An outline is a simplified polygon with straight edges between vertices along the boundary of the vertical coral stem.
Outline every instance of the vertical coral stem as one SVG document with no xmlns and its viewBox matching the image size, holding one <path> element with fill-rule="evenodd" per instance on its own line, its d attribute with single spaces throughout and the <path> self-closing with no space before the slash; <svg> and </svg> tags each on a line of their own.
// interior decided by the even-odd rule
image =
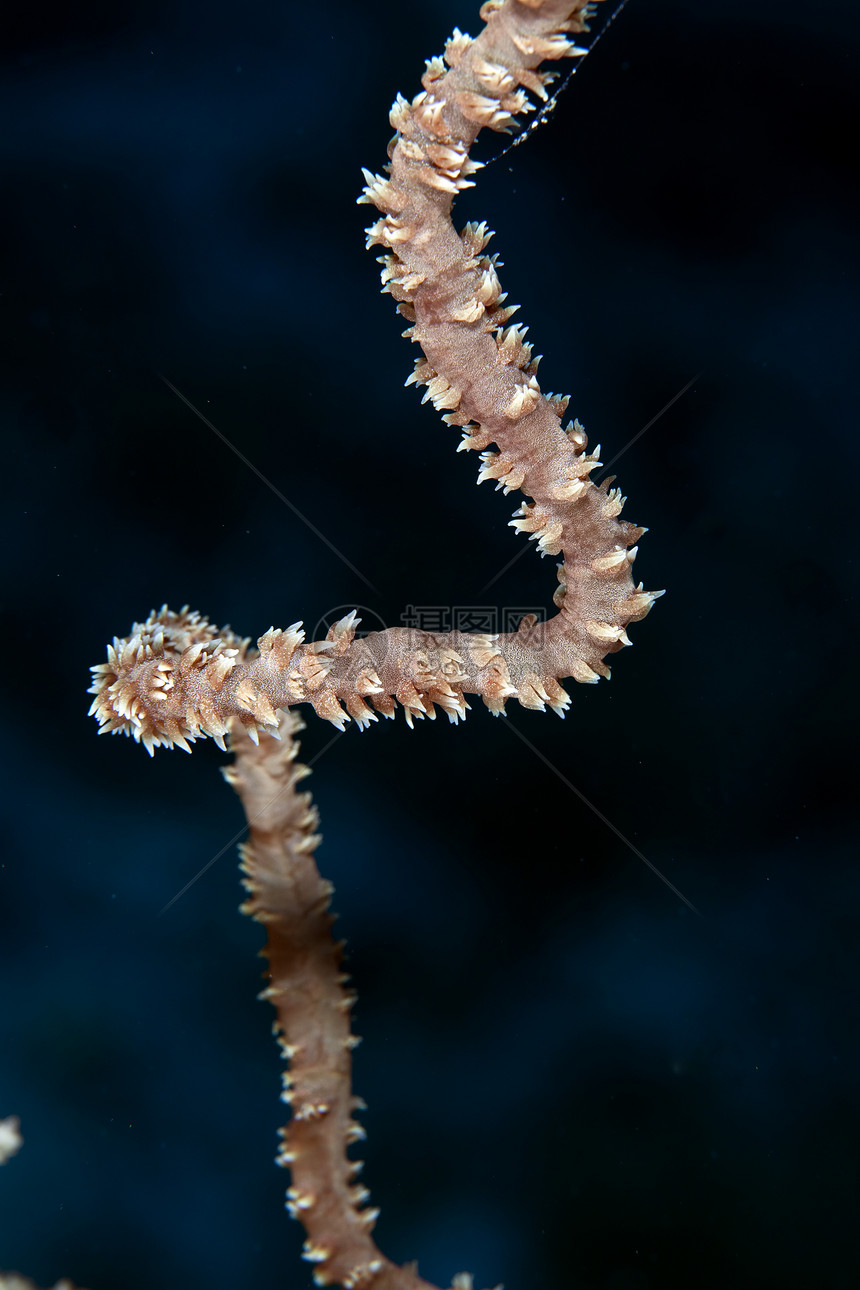
<svg viewBox="0 0 860 1290">
<path fill-rule="evenodd" d="M 294 761 L 298 748 L 292 737 L 304 724 L 288 711 L 281 714 L 280 740 L 264 734 L 256 747 L 238 721 L 233 723 L 230 740 L 237 759 L 223 774 L 239 795 L 248 818 L 249 838 L 242 848 L 242 866 L 248 898 L 242 909 L 266 927 L 267 984 L 261 995 L 276 1007 L 274 1029 L 289 1066 L 282 1098 L 292 1107 L 292 1119 L 281 1132 L 282 1144 L 277 1160 L 292 1171 L 286 1206 L 307 1232 L 303 1256 L 314 1264 L 317 1285 L 339 1284 L 348 1290 L 373 1284 L 373 1290 L 434 1290 L 411 1266 L 399 1267 L 381 1255 L 371 1235 L 378 1211 L 364 1206 L 369 1194 L 355 1179 L 362 1165 L 346 1156 L 349 1144 L 365 1136 L 352 1113 L 363 1105 L 351 1092 L 351 1050 L 358 1041 L 350 1032 L 349 1012 L 355 996 L 344 988 L 346 979 L 341 967 L 342 943 L 333 941 L 329 908 L 333 887 L 320 876 L 315 862 L 318 816 L 309 793 L 296 791 L 308 769 Z"/>
</svg>

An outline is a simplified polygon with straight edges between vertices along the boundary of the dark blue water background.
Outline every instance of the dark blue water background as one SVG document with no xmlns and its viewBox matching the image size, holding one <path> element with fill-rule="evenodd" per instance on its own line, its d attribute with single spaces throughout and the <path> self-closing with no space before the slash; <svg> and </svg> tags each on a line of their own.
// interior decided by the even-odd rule
<svg viewBox="0 0 860 1290">
<path fill-rule="evenodd" d="M 320 865 L 332 880 L 358 990 L 356 1088 L 367 1100 L 367 1169 L 383 1249 L 443 1286 L 461 1268 L 509 1290 L 848 1290 L 860 1283 L 856 1230 L 858 1136 L 856 763 L 857 401 L 856 11 L 853 6 L 633 0 L 531 142 L 488 168 L 457 212 L 497 228 L 503 281 L 544 358 L 541 373 L 612 456 L 698 372 L 698 380 L 616 464 L 631 519 L 650 526 L 637 564 L 647 587 L 670 589 L 603 685 L 577 688 L 566 722 L 512 708 L 509 722 L 699 908 L 695 916 L 527 745 L 477 705 L 463 728 L 398 723 L 346 734 L 321 756 L 311 781 L 324 821 Z M 5 769 L 0 897 L 0 1115 L 20 1114 L 27 1145 L 0 1174 L 0 1265 L 101 1290 L 273 1290 L 311 1285 L 274 1160 L 280 1067 L 258 991 L 260 930 L 242 918 L 232 838 L 243 822 L 213 746 L 150 758 L 131 742 L 96 738 L 83 690 L 108 638 L 162 602 L 192 605 L 250 635 L 354 605 L 395 624 L 408 606 L 550 606 L 555 570 L 530 552 L 483 592 L 524 543 L 506 525 L 513 503 L 473 484 L 476 463 L 403 382 L 414 358 L 363 245 L 360 166 L 382 168 L 394 93 L 408 93 L 453 26 L 476 29 L 469 3 L 195 5 L 23 7 L 6 27 L 1 80 L 2 353 Z M 372 592 L 158 380 L 162 371 L 375 586 Z M 228 850 L 162 918 L 160 908 L 223 847 Z M 303 755 L 319 754 L 332 732 L 314 721 Z"/>
</svg>

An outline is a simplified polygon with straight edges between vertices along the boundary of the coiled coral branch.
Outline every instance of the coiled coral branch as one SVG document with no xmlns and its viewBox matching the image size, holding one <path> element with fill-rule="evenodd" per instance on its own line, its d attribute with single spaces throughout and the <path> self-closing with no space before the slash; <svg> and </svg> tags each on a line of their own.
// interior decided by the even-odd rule
<svg viewBox="0 0 860 1290">
<path fill-rule="evenodd" d="M 450 220 L 451 202 L 477 168 L 468 153 L 482 127 L 505 131 L 515 117 L 533 109 L 526 91 L 545 98 L 548 74 L 535 70 L 542 61 L 581 53 L 567 36 L 585 29 L 583 0 L 490 0 L 481 10 L 487 24 L 474 41 L 456 30 L 442 57 L 429 60 L 422 91 L 410 103 L 399 97 L 390 115 L 397 132 L 387 177 L 370 175 L 360 200 L 375 204 L 383 215 L 368 231 L 368 245 L 384 247 L 382 278 L 410 325 L 406 334 L 423 349 L 412 377 L 449 422 L 463 428 L 462 448 L 481 450 L 479 482 L 493 478 L 505 492 L 520 490 L 528 499 L 515 511 L 512 526 L 530 536 L 542 554 L 563 555 L 555 599 L 560 612 L 537 630 L 529 619 L 507 634 L 431 633 L 396 627 L 355 639 L 355 617 L 341 619 L 324 641 L 306 642 L 300 624 L 260 636 L 255 654 L 228 632 L 217 631 L 198 616 L 161 610 L 108 649 L 108 662 L 94 669 L 93 711 L 105 731 L 129 733 L 148 747 L 186 745 L 204 735 L 222 742 L 232 719 L 238 719 L 253 738 L 257 731 L 277 731 L 278 709 L 305 702 L 340 729 L 352 718 L 360 728 L 402 706 L 408 719 L 434 715 L 437 705 L 455 722 L 466 714 L 465 695 L 478 694 L 495 714 L 513 697 L 528 708 L 564 710 L 570 701 L 560 682 L 566 678 L 589 684 L 610 673 L 605 658 L 630 643 L 626 628 L 648 612 L 657 594 L 633 586 L 631 568 L 643 530 L 619 517 L 625 501 L 618 488 L 593 484 L 588 476 L 601 464 L 577 421 L 562 426 L 568 398 L 541 392 L 525 327 L 507 324 L 516 307 L 505 304 L 485 225 L 468 224 L 459 235 Z"/>
<path fill-rule="evenodd" d="M 295 792 L 299 777 L 291 738 L 298 720 L 283 710 L 304 702 L 340 729 L 351 719 L 361 728 L 402 706 L 408 723 L 442 709 L 454 723 L 466 715 L 466 695 L 477 694 L 494 714 L 503 713 L 507 699 L 563 715 L 570 700 L 560 681 L 591 683 L 610 673 L 605 658 L 629 644 L 626 628 L 649 611 L 656 595 L 633 585 L 631 567 L 642 530 L 619 517 L 625 500 L 608 480 L 597 487 L 589 477 L 600 464 L 577 420 L 562 426 L 568 399 L 541 392 L 533 352 L 502 291 L 486 225 L 469 224 L 458 234 L 450 219 L 452 200 L 478 169 L 469 152 L 482 127 L 503 131 L 533 107 L 529 94 L 545 100 L 550 74 L 537 70 L 542 62 L 581 53 L 568 37 L 586 29 L 586 0 L 488 0 L 480 13 L 486 24 L 475 40 L 456 30 L 442 56 L 428 61 L 421 94 L 395 102 L 390 118 L 396 132 L 386 175 L 366 174 L 362 201 L 376 205 L 381 217 L 368 230 L 368 245 L 382 247 L 383 280 L 422 351 L 411 379 L 463 434 L 461 447 L 481 451 L 480 479 L 526 495 L 511 521 L 546 555 L 561 556 L 555 618 L 540 626 L 528 615 L 515 632 L 503 634 L 432 633 L 396 627 L 357 638 L 355 613 L 336 622 L 323 641 L 306 642 L 300 625 L 269 631 L 251 643 L 185 609 L 176 614 L 165 607 L 108 647 L 108 660 L 94 669 L 92 711 L 104 731 L 131 735 L 147 747 L 188 745 L 201 736 L 230 741 L 238 759 L 226 776 L 241 796 L 251 830 L 242 858 L 249 896 L 245 909 L 268 928 L 268 997 L 277 1009 L 276 1029 L 290 1067 L 283 1094 L 294 1110 L 278 1160 L 293 1170 L 287 1204 L 309 1234 L 305 1252 L 319 1284 L 398 1290 L 426 1287 L 413 1268 L 398 1268 L 380 1254 L 369 1235 L 376 1217 L 346 1155 L 346 1144 L 362 1135 L 350 1086 L 349 995 L 343 989 L 339 948 L 330 940 L 330 894 L 313 863 L 317 818 L 307 795 Z M 453 1282 L 458 1290 L 469 1290 L 471 1280 L 463 1273 Z"/>
</svg>

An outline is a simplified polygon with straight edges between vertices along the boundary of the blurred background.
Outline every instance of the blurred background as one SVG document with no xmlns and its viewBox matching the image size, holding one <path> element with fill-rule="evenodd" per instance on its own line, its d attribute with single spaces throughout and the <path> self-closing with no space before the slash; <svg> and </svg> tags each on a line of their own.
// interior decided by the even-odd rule
<svg viewBox="0 0 860 1290">
<path fill-rule="evenodd" d="M 669 589 L 603 684 L 575 687 L 566 721 L 518 708 L 497 722 L 477 703 L 463 728 L 398 720 L 340 736 L 314 719 L 302 742 L 325 835 L 318 862 L 331 881 L 358 993 L 355 1089 L 368 1101 L 366 1161 L 382 1250 L 444 1287 L 460 1269 L 508 1290 L 705 1290 L 857 1286 L 858 1018 L 855 681 L 858 280 L 856 233 L 857 7 L 848 4 L 631 0 L 531 139 L 489 166 L 455 211 L 495 227 L 504 283 L 543 358 L 542 387 L 565 392 L 606 462 L 653 422 L 614 466 L 633 521 L 649 525 L 635 568 L 647 587 Z M 162 603 L 192 606 L 250 636 L 303 619 L 309 629 L 357 604 L 368 626 L 399 623 L 408 606 L 551 607 L 555 571 L 506 526 L 515 501 L 474 485 L 477 462 L 404 381 L 415 357 L 363 244 L 360 166 L 382 169 L 395 93 L 411 95 L 454 26 L 476 33 L 478 14 L 463 0 L 366 5 L 97 3 L 58 10 L 36 3 L 6 15 L 2 40 L 2 477 L 5 757 L 0 903 L 0 1115 L 19 1114 L 26 1145 L 0 1173 L 0 1267 L 98 1290 L 311 1286 L 300 1233 L 282 1209 L 287 1176 L 274 1167 L 280 1067 L 259 985 L 261 930 L 241 916 L 234 844 L 243 820 L 211 742 L 188 758 L 97 736 L 84 689 L 107 640 Z M 161 373 L 213 424 L 226 445 L 159 379 Z M 477 145 L 487 161 L 507 142 L 493 135 Z"/>
</svg>

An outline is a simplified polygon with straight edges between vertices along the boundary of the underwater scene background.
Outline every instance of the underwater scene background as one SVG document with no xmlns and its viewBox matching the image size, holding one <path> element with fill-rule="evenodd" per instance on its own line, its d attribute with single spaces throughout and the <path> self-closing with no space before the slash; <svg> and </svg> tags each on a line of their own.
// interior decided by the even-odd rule
<svg viewBox="0 0 860 1290">
<path fill-rule="evenodd" d="M 530 140 L 487 166 L 455 212 L 494 227 L 503 283 L 543 358 L 541 386 L 562 392 L 618 477 L 631 519 L 649 526 L 636 566 L 647 588 L 668 590 L 599 687 L 574 686 L 566 721 L 512 707 L 501 721 L 476 704 L 464 727 L 397 721 L 339 735 L 310 716 L 302 747 L 325 836 L 320 852 L 358 992 L 355 1090 L 367 1100 L 365 1160 L 383 1250 L 442 1286 L 467 1268 L 479 1287 L 576 1290 L 848 1289 L 857 1285 L 858 1021 L 856 786 L 857 169 L 856 7 L 636 0 L 625 8 Z M 0 1172 L 0 1267 L 98 1290 L 311 1286 L 300 1232 L 282 1208 L 287 1175 L 274 1167 L 281 1067 L 259 991 L 261 930 L 237 913 L 240 805 L 218 776 L 225 755 L 206 743 L 189 758 L 97 737 L 84 690 L 107 640 L 162 603 L 191 606 L 251 637 L 302 618 L 309 632 L 357 606 L 368 629 L 422 613 L 550 611 L 556 572 L 506 526 L 515 502 L 473 485 L 477 464 L 405 382 L 415 357 L 363 245 L 360 166 L 382 169 L 394 94 L 409 95 L 453 28 L 477 30 L 472 3 L 176 3 L 21 8 L 7 20 L 2 57 L 2 352 L 5 759 L 0 877 L 0 1116 L 20 1115 L 25 1146 Z M 497 157 L 508 140 L 481 136 L 477 156 Z M 226 444 L 165 385 L 162 375 L 230 442 Z"/>
</svg>

